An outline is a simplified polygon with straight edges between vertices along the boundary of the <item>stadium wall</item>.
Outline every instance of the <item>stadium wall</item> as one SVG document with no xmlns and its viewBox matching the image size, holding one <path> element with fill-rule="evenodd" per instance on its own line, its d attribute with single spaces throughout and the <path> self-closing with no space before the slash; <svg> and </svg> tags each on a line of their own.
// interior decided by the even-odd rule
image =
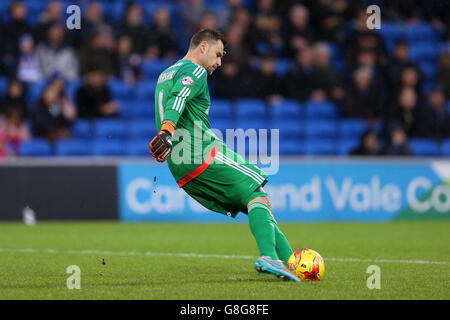
<svg viewBox="0 0 450 320">
<path fill-rule="evenodd" d="M 25 160 L 16 162 L 0 165 L 0 220 L 22 220 L 24 208 L 29 207 L 34 211 L 37 220 L 114 220 L 118 218 L 117 199 L 117 189 L 116 166 L 112 164 L 108 165 L 96 165 L 92 163 L 81 163 L 76 161 L 46 162 L 39 160 Z"/>
<path fill-rule="evenodd" d="M 0 193 L 1 197 L 0 220 L 20 220 L 23 207 L 29 206 L 36 212 L 38 220 L 83 220 L 87 219 L 118 220 L 130 222 L 151 221 L 233 222 L 231 218 L 221 214 L 207 211 L 187 195 L 176 183 L 165 164 L 157 164 L 151 159 L 71 159 L 53 159 L 48 161 L 25 159 L 0 164 Z M 428 220 L 450 220 L 450 161 L 441 159 L 398 159 L 298 158 L 287 158 L 280 161 L 278 173 L 270 176 L 265 189 L 269 194 L 278 222 L 334 221 L 381 222 L 401 219 Z M 239 214 L 236 221 L 246 221 L 246 215 Z"/>
</svg>

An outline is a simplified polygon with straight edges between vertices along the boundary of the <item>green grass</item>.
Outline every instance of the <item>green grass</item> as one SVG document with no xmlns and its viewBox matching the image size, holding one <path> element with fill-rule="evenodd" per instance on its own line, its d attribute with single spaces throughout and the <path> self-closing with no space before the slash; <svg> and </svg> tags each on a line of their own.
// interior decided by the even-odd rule
<svg viewBox="0 0 450 320">
<path fill-rule="evenodd" d="M 281 230 L 285 233 L 294 249 L 308 247 L 317 250 L 325 258 L 326 270 L 323 281 L 298 283 L 284 282 L 267 275 L 257 275 L 252 266 L 258 254 L 247 224 L 126 224 L 115 222 L 84 222 L 42 223 L 32 227 L 17 223 L 0 223 L 0 299 L 264 299 L 450 299 L 450 222 L 397 222 L 382 224 L 337 223 L 333 224 L 281 224 Z M 81 290 L 70 290 L 66 288 L 66 269 L 70 264 L 81 267 Z M 381 290 L 369 290 L 366 285 L 368 266 L 374 264 L 381 267 Z M 441 264 L 401 262 L 397 260 L 413 260 L 446 262 Z M 204 254 L 204 256 L 189 256 L 184 253 Z M 357 261 L 341 261 L 346 258 L 355 258 Z M 220 255 L 237 255 L 223 259 Z M 27 252 L 21 249 L 36 249 Z M 154 254 L 146 255 L 147 250 Z M 103 258 L 107 264 L 100 263 Z M 82 250 L 97 250 L 88 252 Z"/>
</svg>

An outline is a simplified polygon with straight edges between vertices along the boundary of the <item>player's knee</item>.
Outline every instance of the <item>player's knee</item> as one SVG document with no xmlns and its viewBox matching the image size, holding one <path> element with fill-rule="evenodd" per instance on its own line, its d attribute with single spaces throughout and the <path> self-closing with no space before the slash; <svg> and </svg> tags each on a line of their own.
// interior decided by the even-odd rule
<svg viewBox="0 0 450 320">
<path fill-rule="evenodd" d="M 269 198 L 266 196 L 262 197 L 261 195 L 261 197 L 257 197 L 253 199 L 248 203 L 247 208 L 253 203 L 258 202 L 262 203 L 266 205 L 270 208 L 271 208 L 271 204 Z"/>
</svg>

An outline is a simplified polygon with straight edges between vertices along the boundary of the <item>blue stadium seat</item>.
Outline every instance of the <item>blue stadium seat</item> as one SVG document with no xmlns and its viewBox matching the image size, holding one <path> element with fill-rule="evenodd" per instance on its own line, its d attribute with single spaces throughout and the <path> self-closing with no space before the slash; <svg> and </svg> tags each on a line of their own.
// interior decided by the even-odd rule
<svg viewBox="0 0 450 320">
<path fill-rule="evenodd" d="M 358 137 L 354 138 L 353 138 L 350 137 L 339 140 L 339 141 L 337 145 L 337 154 L 342 155 L 349 155 L 351 151 L 355 149 L 359 144 L 360 141 Z"/>
<path fill-rule="evenodd" d="M 303 140 L 293 139 L 284 139 L 279 141 L 279 154 L 282 155 L 304 155 L 306 151 L 305 148 L 305 144 Z M 274 152 L 273 148 L 270 152 Z"/>
<path fill-rule="evenodd" d="M 450 113 L 450 100 L 447 100 L 446 103 L 446 107 L 449 113 Z"/>
<path fill-rule="evenodd" d="M 443 141 L 441 146 L 442 148 L 442 155 L 446 157 L 450 157 L 450 139 L 447 139 Z"/>
<path fill-rule="evenodd" d="M 264 100 L 247 98 L 245 99 L 241 99 L 237 100 L 236 104 L 237 112 L 238 119 L 248 119 L 252 118 L 265 119 L 267 118 L 267 106 Z"/>
<path fill-rule="evenodd" d="M 152 99 L 154 98 L 154 94 L 157 82 L 157 81 L 156 77 L 155 79 L 149 79 L 138 82 L 134 87 L 133 93 L 135 98 L 141 99 L 143 98 L 148 99 Z"/>
<path fill-rule="evenodd" d="M 142 120 L 135 119 L 137 120 L 133 120 L 128 123 L 129 127 L 128 131 L 131 138 L 153 138 L 153 136 L 157 134 L 155 123 L 154 121 L 150 120 L 140 119 Z"/>
<path fill-rule="evenodd" d="M 333 139 L 309 139 L 307 140 L 306 141 L 305 154 L 308 155 L 335 155 L 337 151 L 336 146 L 336 141 Z"/>
<path fill-rule="evenodd" d="M 309 138 L 336 138 L 337 132 L 337 125 L 335 121 L 329 120 L 311 120 L 307 122 L 306 123 L 306 136 Z"/>
<path fill-rule="evenodd" d="M 232 119 L 233 117 L 233 108 L 232 104 L 229 100 L 223 99 L 211 99 L 211 104 L 209 114 L 211 119 L 223 118 Z"/>
<path fill-rule="evenodd" d="M 150 156 L 149 149 L 149 144 L 151 140 L 151 138 L 147 139 L 133 139 L 125 143 L 126 154 L 129 156 Z"/>
<path fill-rule="evenodd" d="M 212 119 L 210 123 L 211 127 L 211 128 L 215 128 L 218 129 L 224 133 L 226 129 L 235 129 L 235 123 L 231 119 L 223 118 L 214 118 L 216 119 Z"/>
<path fill-rule="evenodd" d="M 346 119 L 342 119 L 339 123 L 339 125 L 340 137 L 345 138 L 350 138 L 354 137 L 359 138 L 362 134 L 362 133 L 368 129 L 368 124 L 366 120 L 355 118 L 348 118 Z"/>
<path fill-rule="evenodd" d="M 143 73 L 149 78 L 158 78 L 162 71 L 163 71 L 170 66 L 170 64 L 163 60 L 147 60 L 143 62 L 141 68 Z"/>
<path fill-rule="evenodd" d="M 149 98 L 144 99 L 123 99 L 118 101 L 120 105 L 120 115 L 125 118 L 135 118 L 142 119 L 142 118 L 155 120 L 155 111 L 154 100 Z"/>
<path fill-rule="evenodd" d="M 438 48 L 437 42 L 431 41 L 420 41 L 416 42 L 417 41 L 409 43 L 409 58 L 414 61 L 432 60 L 432 61 L 436 60 L 439 54 L 439 46 Z"/>
<path fill-rule="evenodd" d="M 440 156 L 441 154 L 440 148 L 439 144 L 435 141 L 430 139 L 422 138 L 413 138 L 415 139 L 410 139 L 409 144 L 411 150 L 413 154 L 413 155 L 420 156 Z"/>
<path fill-rule="evenodd" d="M 4 76 L 0 77 L 0 98 L 2 98 L 6 96 L 7 92 L 8 85 L 8 81 L 7 77 L 2 77 Z"/>
<path fill-rule="evenodd" d="M 76 138 L 88 139 L 93 137 L 94 123 L 88 120 L 82 119 L 78 119 L 72 126 L 72 135 Z"/>
<path fill-rule="evenodd" d="M 289 70 L 292 64 L 292 61 L 289 59 L 277 59 L 276 62 L 275 67 L 275 71 L 278 76 L 284 76 Z"/>
<path fill-rule="evenodd" d="M 304 109 L 302 105 L 298 102 L 294 100 L 286 99 L 277 104 L 272 104 L 270 107 L 270 113 L 271 119 L 299 119 L 303 117 L 304 113 Z"/>
<path fill-rule="evenodd" d="M 132 87 L 120 79 L 112 79 L 107 84 L 110 91 L 110 93 L 113 99 L 119 99 L 130 98 L 133 92 L 132 91 Z"/>
<path fill-rule="evenodd" d="M 128 126 L 124 120 L 116 119 L 98 119 L 96 123 L 94 131 L 94 135 L 98 138 L 103 138 L 107 139 L 116 138 L 122 138 L 127 137 L 129 133 L 128 130 Z"/>
<path fill-rule="evenodd" d="M 268 125 L 268 123 L 265 119 L 251 118 L 239 118 L 235 123 L 235 129 L 241 128 L 245 130 L 248 129 L 254 129 L 257 131 L 260 129 L 267 129 Z"/>
<path fill-rule="evenodd" d="M 306 129 L 304 122 L 298 119 L 287 118 L 285 119 L 272 119 L 270 129 L 279 129 L 279 137 L 283 139 L 292 138 L 297 138 L 304 137 Z"/>
<path fill-rule="evenodd" d="M 103 1 L 102 3 L 102 7 L 105 18 L 105 20 L 110 21 L 114 23 L 122 23 L 124 16 L 126 8 L 126 2 L 124 1 Z"/>
<path fill-rule="evenodd" d="M 411 25 L 407 25 L 403 28 L 405 28 L 405 35 L 408 41 L 425 40 L 436 40 L 436 34 L 430 24 L 424 23 L 417 23 L 419 24 Z M 383 24 L 382 30 L 385 26 Z"/>
<path fill-rule="evenodd" d="M 34 110 L 37 106 L 37 104 L 48 82 L 44 81 L 39 81 L 41 82 L 31 83 L 29 84 L 26 99 L 27 104 L 29 109 Z"/>
<path fill-rule="evenodd" d="M 76 100 L 76 95 L 77 91 L 80 87 L 82 84 L 82 80 L 80 79 L 76 79 L 78 80 L 67 81 L 65 87 L 67 93 L 70 98 L 74 101 Z"/>
<path fill-rule="evenodd" d="M 308 101 L 306 104 L 306 117 L 310 118 L 311 119 L 334 119 L 338 117 L 339 115 L 338 109 L 336 105 L 334 103 L 327 101 L 322 102 Z"/>
<path fill-rule="evenodd" d="M 437 66 L 435 62 L 425 61 L 420 61 L 418 64 L 421 70 L 426 76 L 428 80 L 434 80 L 438 70 L 437 71 Z"/>
<path fill-rule="evenodd" d="M 20 146 L 20 150 L 19 152 L 20 156 L 48 156 L 52 155 L 52 147 L 50 143 L 45 139 L 37 138 L 30 139 L 32 140 L 22 142 Z"/>
<path fill-rule="evenodd" d="M 91 155 L 96 156 L 122 156 L 127 154 L 126 144 L 123 140 L 113 139 L 95 139 L 92 143 Z"/>
<path fill-rule="evenodd" d="M 383 38 L 387 41 L 389 40 L 394 42 L 403 36 L 403 28 L 401 24 L 396 22 L 388 22 L 383 21 L 382 26 L 382 28 L 378 30 L 378 31 Z"/>
<path fill-rule="evenodd" d="M 89 140 L 81 139 L 64 139 L 56 141 L 55 146 L 55 154 L 58 156 L 85 156 L 90 155 L 91 151 L 91 145 Z"/>
</svg>

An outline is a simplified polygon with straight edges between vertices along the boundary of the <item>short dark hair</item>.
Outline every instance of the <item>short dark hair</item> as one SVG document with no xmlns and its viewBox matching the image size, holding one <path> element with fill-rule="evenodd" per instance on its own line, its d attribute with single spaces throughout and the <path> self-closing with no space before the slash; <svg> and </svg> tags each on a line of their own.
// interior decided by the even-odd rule
<svg viewBox="0 0 450 320">
<path fill-rule="evenodd" d="M 193 35 L 190 41 L 190 48 L 195 48 L 203 41 L 211 42 L 213 41 L 217 41 L 221 40 L 224 46 L 225 46 L 227 42 L 226 41 L 224 36 L 221 32 L 211 29 L 202 29 Z"/>
</svg>

